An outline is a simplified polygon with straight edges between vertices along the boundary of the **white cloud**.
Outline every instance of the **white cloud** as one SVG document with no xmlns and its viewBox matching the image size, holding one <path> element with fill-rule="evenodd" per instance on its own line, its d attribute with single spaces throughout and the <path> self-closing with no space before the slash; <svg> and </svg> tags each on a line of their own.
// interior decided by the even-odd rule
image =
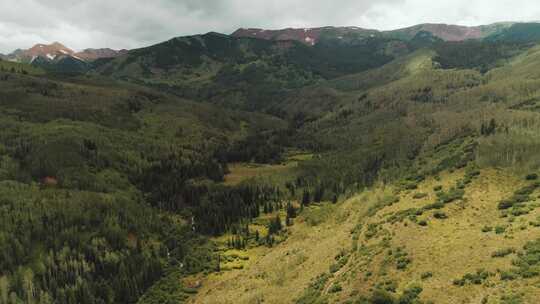
<svg viewBox="0 0 540 304">
<path fill-rule="evenodd" d="M 307 27 L 331 25 L 354 25 L 368 28 L 391 29 L 427 22 L 473 25 L 490 23 L 498 21 L 527 21 L 540 19 L 540 8 L 534 0 L 438 0 L 342 0 L 338 1 L 316 0 L 116 0 L 21 0 L 14 1 L 0 0 L 0 52 L 9 52 L 16 48 L 26 48 L 36 43 L 59 41 L 75 49 L 94 47 L 135 48 L 163 41 L 176 36 L 215 31 L 229 33 L 239 27 L 281 28 L 286 27 Z"/>
</svg>

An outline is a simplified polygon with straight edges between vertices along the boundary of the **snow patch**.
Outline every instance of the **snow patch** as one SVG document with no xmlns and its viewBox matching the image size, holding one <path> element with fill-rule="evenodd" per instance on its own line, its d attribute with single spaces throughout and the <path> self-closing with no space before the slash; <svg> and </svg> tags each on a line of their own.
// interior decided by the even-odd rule
<svg viewBox="0 0 540 304">
<path fill-rule="evenodd" d="M 55 60 L 53 59 L 57 56 L 56 55 L 52 55 L 48 53 L 47 55 L 46 53 L 46 57 L 50 59 L 51 60 Z"/>
<path fill-rule="evenodd" d="M 62 50 L 59 50 L 60 52 L 64 54 L 68 54 L 68 52 L 64 50 L 60 49 Z"/>
<path fill-rule="evenodd" d="M 306 37 L 305 40 L 305 42 L 310 44 L 313 45 L 315 44 L 315 39 L 314 39 L 310 37 Z"/>
</svg>

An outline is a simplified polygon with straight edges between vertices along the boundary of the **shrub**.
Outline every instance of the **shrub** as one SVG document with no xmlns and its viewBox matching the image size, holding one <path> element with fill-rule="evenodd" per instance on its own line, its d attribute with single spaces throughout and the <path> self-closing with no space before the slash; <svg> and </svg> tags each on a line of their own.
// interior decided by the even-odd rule
<svg viewBox="0 0 540 304">
<path fill-rule="evenodd" d="M 523 300 L 522 295 L 516 294 L 511 294 L 509 295 L 505 295 L 501 297 L 501 299 L 500 304 L 523 304 Z"/>
<path fill-rule="evenodd" d="M 515 249 L 513 248 L 503 248 L 505 249 L 500 249 L 492 253 L 491 255 L 493 258 L 504 257 L 513 253 L 515 253 Z"/>
<path fill-rule="evenodd" d="M 441 219 L 445 219 L 449 217 L 444 213 L 445 212 L 440 211 L 437 211 L 433 214 L 434 218 Z"/>
<path fill-rule="evenodd" d="M 339 284 L 337 283 L 333 285 L 332 286 L 329 290 L 330 293 L 336 293 L 342 291 L 342 286 Z"/>
<path fill-rule="evenodd" d="M 442 192 L 442 191 L 437 193 L 440 202 L 446 204 L 450 203 L 463 197 L 465 193 L 463 189 L 453 187 L 448 190 L 448 192 Z"/>
<path fill-rule="evenodd" d="M 424 206 L 422 209 L 426 211 L 429 210 L 436 209 L 440 209 L 444 208 L 444 203 L 437 201 L 439 202 L 437 202 Z"/>
<path fill-rule="evenodd" d="M 423 226 L 427 226 L 428 224 L 426 220 L 420 220 L 419 222 L 418 220 L 418 225 Z"/>
<path fill-rule="evenodd" d="M 432 272 L 425 272 L 421 274 L 421 279 L 424 280 L 432 277 L 433 276 Z"/>
<path fill-rule="evenodd" d="M 372 304 L 392 304 L 396 303 L 396 300 L 394 296 L 390 293 L 386 291 L 380 290 L 375 290 L 371 297 L 369 302 Z"/>
<path fill-rule="evenodd" d="M 438 185 L 434 187 L 433 190 L 437 192 L 442 190 L 443 186 L 442 188 L 442 185 Z"/>
<path fill-rule="evenodd" d="M 511 280 L 515 280 L 517 278 L 517 274 L 513 271 L 502 271 L 500 274 L 501 281 L 502 280 L 508 281 Z"/>
<path fill-rule="evenodd" d="M 396 267 L 398 270 L 402 270 L 406 269 L 407 266 L 411 263 L 411 259 L 410 259 L 407 257 L 401 257 L 397 259 Z"/>
<path fill-rule="evenodd" d="M 367 228 L 365 234 L 365 238 L 368 239 L 372 238 L 373 237 L 377 234 L 378 230 L 378 225 L 373 223 L 370 223 Z"/>
<path fill-rule="evenodd" d="M 506 231 L 506 227 L 502 226 L 496 226 L 495 229 L 495 233 L 497 234 L 501 234 L 505 232 Z"/>
<path fill-rule="evenodd" d="M 409 304 L 418 303 L 418 301 L 417 300 L 420 294 L 423 290 L 423 288 L 419 286 L 413 286 L 404 290 L 403 294 L 399 297 L 399 299 L 396 303 L 403 304 Z"/>
<path fill-rule="evenodd" d="M 412 182 L 409 182 L 404 185 L 404 189 L 409 190 L 414 190 L 418 188 L 418 185 L 416 183 Z"/>
<path fill-rule="evenodd" d="M 426 197 L 429 195 L 426 193 L 416 193 L 413 195 L 413 199 L 421 199 Z"/>
<path fill-rule="evenodd" d="M 511 208 L 515 203 L 515 202 L 507 200 L 503 200 L 498 203 L 498 208 L 499 210 L 503 210 Z"/>
<path fill-rule="evenodd" d="M 487 233 L 487 232 L 491 232 L 493 229 L 493 227 L 489 226 L 485 226 L 482 228 L 482 232 Z"/>
<path fill-rule="evenodd" d="M 473 284 L 478 285 L 483 283 L 488 277 L 492 275 L 493 274 L 482 269 L 478 269 L 475 273 L 469 273 L 465 274 L 462 278 L 453 280 L 453 284 L 459 286 L 463 286 L 466 284 Z"/>
<path fill-rule="evenodd" d="M 538 179 L 538 174 L 534 173 L 533 173 L 526 175 L 525 179 L 528 180 L 534 180 Z"/>
</svg>

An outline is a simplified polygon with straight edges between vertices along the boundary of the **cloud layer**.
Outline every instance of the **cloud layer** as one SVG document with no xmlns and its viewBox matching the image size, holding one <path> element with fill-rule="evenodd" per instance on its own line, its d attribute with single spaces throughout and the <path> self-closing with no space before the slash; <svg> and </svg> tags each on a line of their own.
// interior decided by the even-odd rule
<svg viewBox="0 0 540 304">
<path fill-rule="evenodd" d="M 27 48 L 36 43 L 47 43 L 59 41 L 76 50 L 91 47 L 134 48 L 149 45 L 178 36 L 214 31 L 229 33 L 240 27 L 282 28 L 287 27 L 307 27 L 331 25 L 346 25 L 380 29 L 392 29 L 426 22 L 447 23 L 468 25 L 485 24 L 500 21 L 527 21 L 540 19 L 540 8 L 535 0 L 455 0 L 451 1 L 413 0 L 342 0 L 338 1 L 316 0 L 133 0 L 26 0 L 8 1 L 0 1 L 0 52 L 6 53 L 18 48 Z"/>
</svg>

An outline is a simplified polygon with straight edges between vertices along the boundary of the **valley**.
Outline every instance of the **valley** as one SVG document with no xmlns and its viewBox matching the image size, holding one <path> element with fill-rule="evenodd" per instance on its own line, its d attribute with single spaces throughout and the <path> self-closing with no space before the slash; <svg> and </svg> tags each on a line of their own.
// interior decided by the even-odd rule
<svg viewBox="0 0 540 304">
<path fill-rule="evenodd" d="M 540 27 L 537 23 L 501 23 L 475 27 L 426 23 L 393 31 L 368 30 L 352 27 L 271 30 L 241 29 L 230 35 L 213 32 L 175 38 L 135 50 L 88 49 L 85 56 L 58 43 L 16 52 L 0 59 L 0 304 L 172 303 L 417 304 L 441 303 L 518 304 L 537 303 L 540 298 Z"/>
</svg>

